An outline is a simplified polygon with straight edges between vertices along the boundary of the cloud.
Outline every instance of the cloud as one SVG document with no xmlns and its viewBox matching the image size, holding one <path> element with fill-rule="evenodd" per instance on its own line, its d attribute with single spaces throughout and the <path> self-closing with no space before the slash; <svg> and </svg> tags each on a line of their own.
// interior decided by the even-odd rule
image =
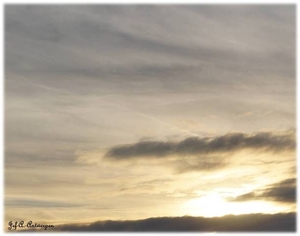
<svg viewBox="0 0 300 236">
<path fill-rule="evenodd" d="M 186 119 L 195 120 L 197 124 L 193 127 L 183 127 L 197 134 L 206 133 L 224 134 L 235 129 L 245 133 L 265 129 L 271 130 L 295 126 L 295 65 L 296 5 L 192 5 L 145 6 L 103 5 L 28 5 L 6 4 L 5 9 L 5 175 L 7 194 L 34 192 L 44 199 L 49 195 L 49 188 L 53 197 L 76 199 L 86 201 L 101 193 L 97 200 L 101 204 L 106 201 L 102 196 L 109 196 L 110 204 L 130 206 L 141 211 L 136 205 L 138 197 L 131 199 L 131 205 L 123 202 L 123 198 L 110 198 L 118 189 L 134 187 L 130 179 L 138 179 L 152 176 L 167 176 L 169 167 L 180 172 L 211 170 L 203 175 L 211 175 L 213 170 L 227 165 L 227 157 L 234 152 L 247 147 L 254 149 L 284 150 L 289 149 L 286 144 L 272 140 L 274 144 L 251 143 L 247 134 L 202 139 L 193 137 L 179 142 L 159 142 L 170 136 L 187 137 L 180 123 L 177 129 L 173 124 L 175 119 Z M 103 150 L 109 147 L 115 147 L 114 155 L 105 159 L 112 160 L 113 165 L 106 165 L 100 155 L 95 154 L 103 166 L 89 166 L 85 168 L 73 162 L 75 150 Z M 155 142 L 147 142 L 141 150 L 141 143 L 118 150 L 122 154 L 116 155 L 116 144 L 132 143 L 144 136 L 156 137 Z M 256 109 L 262 111 L 270 110 L 272 115 L 240 119 L 236 116 Z M 144 160 L 145 168 L 125 168 L 117 160 Z M 157 183 L 157 192 L 164 190 L 169 191 L 168 186 Z M 182 183 L 174 182 L 177 188 L 190 185 L 192 181 Z M 158 162 L 159 170 L 149 165 L 150 159 Z M 111 178 L 111 187 L 99 185 Z M 120 210 L 117 214 L 121 218 L 128 212 Z M 70 218 L 78 217 L 78 213 L 69 212 Z M 98 214 L 84 210 L 82 215 Z M 151 189 L 152 193 L 151 201 L 158 199 Z M 81 195 L 87 192 L 91 193 L 86 198 Z M 25 206 L 34 202 L 22 201 Z M 40 206 L 53 204 L 41 202 Z M 234 138 L 241 141 L 234 145 Z M 59 218 L 65 218 L 60 214 L 55 214 Z M 11 205 L 7 210 L 11 212 Z"/>
<path fill-rule="evenodd" d="M 76 224 L 72 224 L 56 226 L 51 230 L 57 231 L 84 232 L 89 231 L 91 232 L 96 231 L 141 232 L 153 232 L 167 231 L 171 232 L 190 231 L 197 231 L 210 232 L 214 231 L 225 232 L 258 232 L 262 231 L 267 232 L 294 232 L 296 229 L 296 213 L 287 213 L 285 214 L 273 214 L 275 215 L 261 214 L 235 215 L 230 215 L 222 217 L 209 218 L 197 217 L 191 217 L 187 216 L 183 217 L 171 217 L 151 218 L 142 220 L 130 221 L 100 221 L 85 225 Z"/>
<path fill-rule="evenodd" d="M 272 185 L 270 185 L 264 189 L 261 189 L 241 195 L 235 198 L 234 201 L 245 201 L 263 199 L 267 199 L 267 200 L 283 202 L 290 203 L 295 203 L 296 199 L 296 180 L 295 178 L 291 178 Z"/>
<path fill-rule="evenodd" d="M 182 88 L 181 79 L 194 64 L 202 70 L 195 70 L 188 79 L 191 88 L 199 86 L 199 71 L 201 75 L 201 87 L 211 83 L 216 86 L 215 82 L 228 84 L 231 79 L 233 83 L 242 78 L 246 80 L 249 76 L 236 77 L 237 72 L 249 74 L 277 73 L 291 74 L 294 60 L 294 32 L 295 6 L 286 6 L 206 6 L 196 5 L 192 7 L 186 6 L 102 6 L 96 7 L 84 6 L 33 6 L 7 5 L 5 13 L 6 20 L 5 25 L 7 44 L 6 61 L 9 71 L 22 74 L 29 73 L 30 77 L 38 72 L 44 75 L 51 74 L 67 74 L 72 77 L 83 75 L 85 80 L 89 77 L 93 77 L 103 81 L 106 77 L 111 81 L 117 73 L 128 81 L 142 80 L 143 75 L 152 75 L 152 80 L 163 80 L 165 73 L 172 78 L 171 83 L 163 82 L 173 84 L 173 88 Z M 211 65 L 217 65 L 220 73 L 216 76 L 212 76 Z M 179 72 L 170 68 L 179 66 Z M 244 62 L 249 69 L 244 69 Z M 235 73 L 230 73 L 233 66 Z M 218 79 L 224 75 L 226 79 Z M 57 85 L 61 85 L 60 81 L 56 81 Z M 173 74 L 179 74 L 175 79 Z M 167 90 L 172 88 L 167 86 Z"/>
<path fill-rule="evenodd" d="M 141 163 L 146 160 L 163 165 L 174 167 L 177 172 L 180 173 L 191 171 L 202 171 L 218 169 L 223 167 L 229 164 L 229 158 L 245 150 L 258 154 L 268 152 L 272 154 L 281 154 L 285 152 L 293 152 L 295 149 L 295 139 L 294 130 L 281 133 L 263 132 L 250 134 L 242 133 L 231 133 L 224 135 L 212 137 L 190 137 L 178 142 L 170 141 L 141 141 L 136 143 L 116 146 L 109 149 L 104 155 L 104 159 L 103 160 Z"/>
<path fill-rule="evenodd" d="M 170 161 L 167 163 L 175 166 L 175 169 L 180 173 L 190 171 L 198 171 L 218 169 L 228 164 L 228 157 L 242 150 L 248 149 L 258 152 L 267 152 L 280 153 L 286 151 L 295 151 L 295 142 L 294 131 L 281 134 L 277 134 L 269 132 L 262 132 L 253 134 L 237 133 L 232 133 L 220 136 L 199 138 L 200 137 L 190 137 L 178 142 L 166 141 L 168 142 L 158 141 L 142 141 L 137 143 L 125 145 L 115 146 L 108 150 L 104 156 L 106 160 L 126 161 L 133 160 L 131 161 L 155 160 L 163 162 L 164 161 Z"/>
<path fill-rule="evenodd" d="M 79 207 L 83 205 L 79 204 L 75 204 L 67 202 L 57 201 L 49 201 L 34 199 L 14 198 L 9 198 L 5 200 L 5 203 L 6 207 L 13 207 L 22 208 L 20 207 L 29 208 L 54 208 L 52 207 L 58 208 L 62 208 Z"/>
<path fill-rule="evenodd" d="M 134 107 L 137 111 L 162 120 L 171 120 L 175 117 L 194 119 L 204 124 L 201 131 L 226 133 L 230 130 L 242 130 L 246 132 L 266 128 L 294 125 L 294 106 L 295 70 L 294 65 L 295 53 L 295 5 L 278 6 L 205 6 L 201 5 L 187 6 L 73 6 L 9 5 L 5 5 L 5 47 L 6 89 L 6 129 L 8 144 L 19 143 L 10 150 L 22 150 L 21 144 L 38 139 L 53 137 L 54 141 L 62 137 L 66 140 L 77 139 L 101 142 L 104 147 L 108 141 L 119 143 L 115 134 L 124 128 L 123 142 L 134 142 L 128 134 L 136 137 L 145 127 L 154 132 L 164 133 L 171 132 L 172 126 L 161 132 L 157 124 L 146 118 L 139 124 L 135 119 L 142 119 L 137 112 L 128 117 L 126 112 L 120 113 L 112 104 L 111 112 L 107 112 L 108 103 L 102 99 L 102 95 L 110 95 L 109 100 L 124 107 Z M 279 110 L 272 117 L 272 121 L 267 117 L 248 125 L 248 121 L 229 119 L 238 114 L 243 114 L 255 108 L 262 110 Z M 168 105 L 159 108 L 164 102 L 183 101 L 187 96 L 197 97 L 200 102 Z M 221 117 L 216 122 L 209 118 L 210 124 L 206 123 L 206 113 Z M 107 133 L 107 137 L 99 141 L 98 131 Z M 89 114 L 82 108 L 94 108 Z M 78 145 L 75 140 L 72 148 L 76 149 Z M 40 143 L 32 149 L 40 148 Z M 132 129 L 132 120 L 136 128 Z"/>
<path fill-rule="evenodd" d="M 251 135 L 240 133 L 236 133 L 228 134 L 211 138 L 207 137 L 203 138 L 191 137 L 179 142 L 168 142 L 148 141 L 144 141 L 133 144 L 114 147 L 109 150 L 104 157 L 118 159 L 125 159 L 143 157 L 151 157 L 160 158 L 171 155 L 178 155 L 182 156 L 191 155 L 203 155 L 227 153 L 233 152 L 244 149 L 249 149 L 271 151 L 278 152 L 286 150 L 295 150 L 295 143 L 294 136 L 290 134 L 278 135 L 268 132 L 261 132 Z"/>
</svg>

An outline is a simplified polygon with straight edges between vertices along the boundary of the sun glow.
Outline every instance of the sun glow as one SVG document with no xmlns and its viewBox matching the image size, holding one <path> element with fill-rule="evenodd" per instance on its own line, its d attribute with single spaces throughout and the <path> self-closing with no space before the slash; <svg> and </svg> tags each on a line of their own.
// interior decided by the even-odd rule
<svg viewBox="0 0 300 236">
<path fill-rule="evenodd" d="M 230 214 L 238 215 L 242 214 L 261 213 L 275 213 L 279 212 L 286 211 L 286 207 L 274 204 L 270 202 L 264 201 L 258 201 L 236 202 L 228 202 L 220 196 L 216 194 L 209 194 L 198 198 L 192 199 L 188 201 L 183 205 L 182 210 L 187 214 L 193 216 L 215 217 L 222 216 Z"/>
</svg>

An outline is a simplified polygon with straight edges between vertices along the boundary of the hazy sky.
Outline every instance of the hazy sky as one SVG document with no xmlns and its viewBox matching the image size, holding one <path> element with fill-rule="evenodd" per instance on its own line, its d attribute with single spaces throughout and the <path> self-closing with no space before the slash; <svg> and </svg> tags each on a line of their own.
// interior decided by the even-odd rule
<svg viewBox="0 0 300 236">
<path fill-rule="evenodd" d="M 295 112 L 296 86 L 295 73 L 295 5 L 57 5 L 5 5 L 5 220 L 28 220 L 57 223 L 88 222 L 99 220 L 132 220 L 163 216 L 220 216 L 228 214 L 289 212 L 295 210 L 295 131 L 296 127 Z"/>
</svg>

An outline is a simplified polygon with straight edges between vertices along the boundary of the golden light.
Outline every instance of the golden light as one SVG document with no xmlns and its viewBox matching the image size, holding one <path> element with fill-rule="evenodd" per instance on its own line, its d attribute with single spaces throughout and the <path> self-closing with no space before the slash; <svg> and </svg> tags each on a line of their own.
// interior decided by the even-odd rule
<svg viewBox="0 0 300 236">
<path fill-rule="evenodd" d="M 191 216 L 217 217 L 226 215 L 231 214 L 235 215 L 257 213 L 274 213 L 283 212 L 287 210 L 285 206 L 279 205 L 273 204 L 275 203 L 260 200 L 260 201 L 235 202 L 229 202 L 217 194 L 207 194 L 207 195 L 187 201 L 182 207 L 182 211 Z"/>
</svg>

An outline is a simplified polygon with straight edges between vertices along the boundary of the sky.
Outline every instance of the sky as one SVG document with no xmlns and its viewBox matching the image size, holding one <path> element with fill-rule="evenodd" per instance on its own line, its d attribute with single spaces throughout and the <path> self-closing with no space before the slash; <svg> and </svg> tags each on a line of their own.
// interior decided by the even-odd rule
<svg viewBox="0 0 300 236">
<path fill-rule="evenodd" d="M 128 220 L 132 221 L 160 217 L 210 217 L 247 214 L 274 214 L 296 212 L 296 137 L 296 52 L 296 5 L 93 5 L 6 5 L 5 7 L 5 80 L 5 118 L 5 160 L 4 164 L 5 178 L 5 221 L 31 220 L 38 223 L 69 224 L 110 220 L 117 221 Z"/>
</svg>

